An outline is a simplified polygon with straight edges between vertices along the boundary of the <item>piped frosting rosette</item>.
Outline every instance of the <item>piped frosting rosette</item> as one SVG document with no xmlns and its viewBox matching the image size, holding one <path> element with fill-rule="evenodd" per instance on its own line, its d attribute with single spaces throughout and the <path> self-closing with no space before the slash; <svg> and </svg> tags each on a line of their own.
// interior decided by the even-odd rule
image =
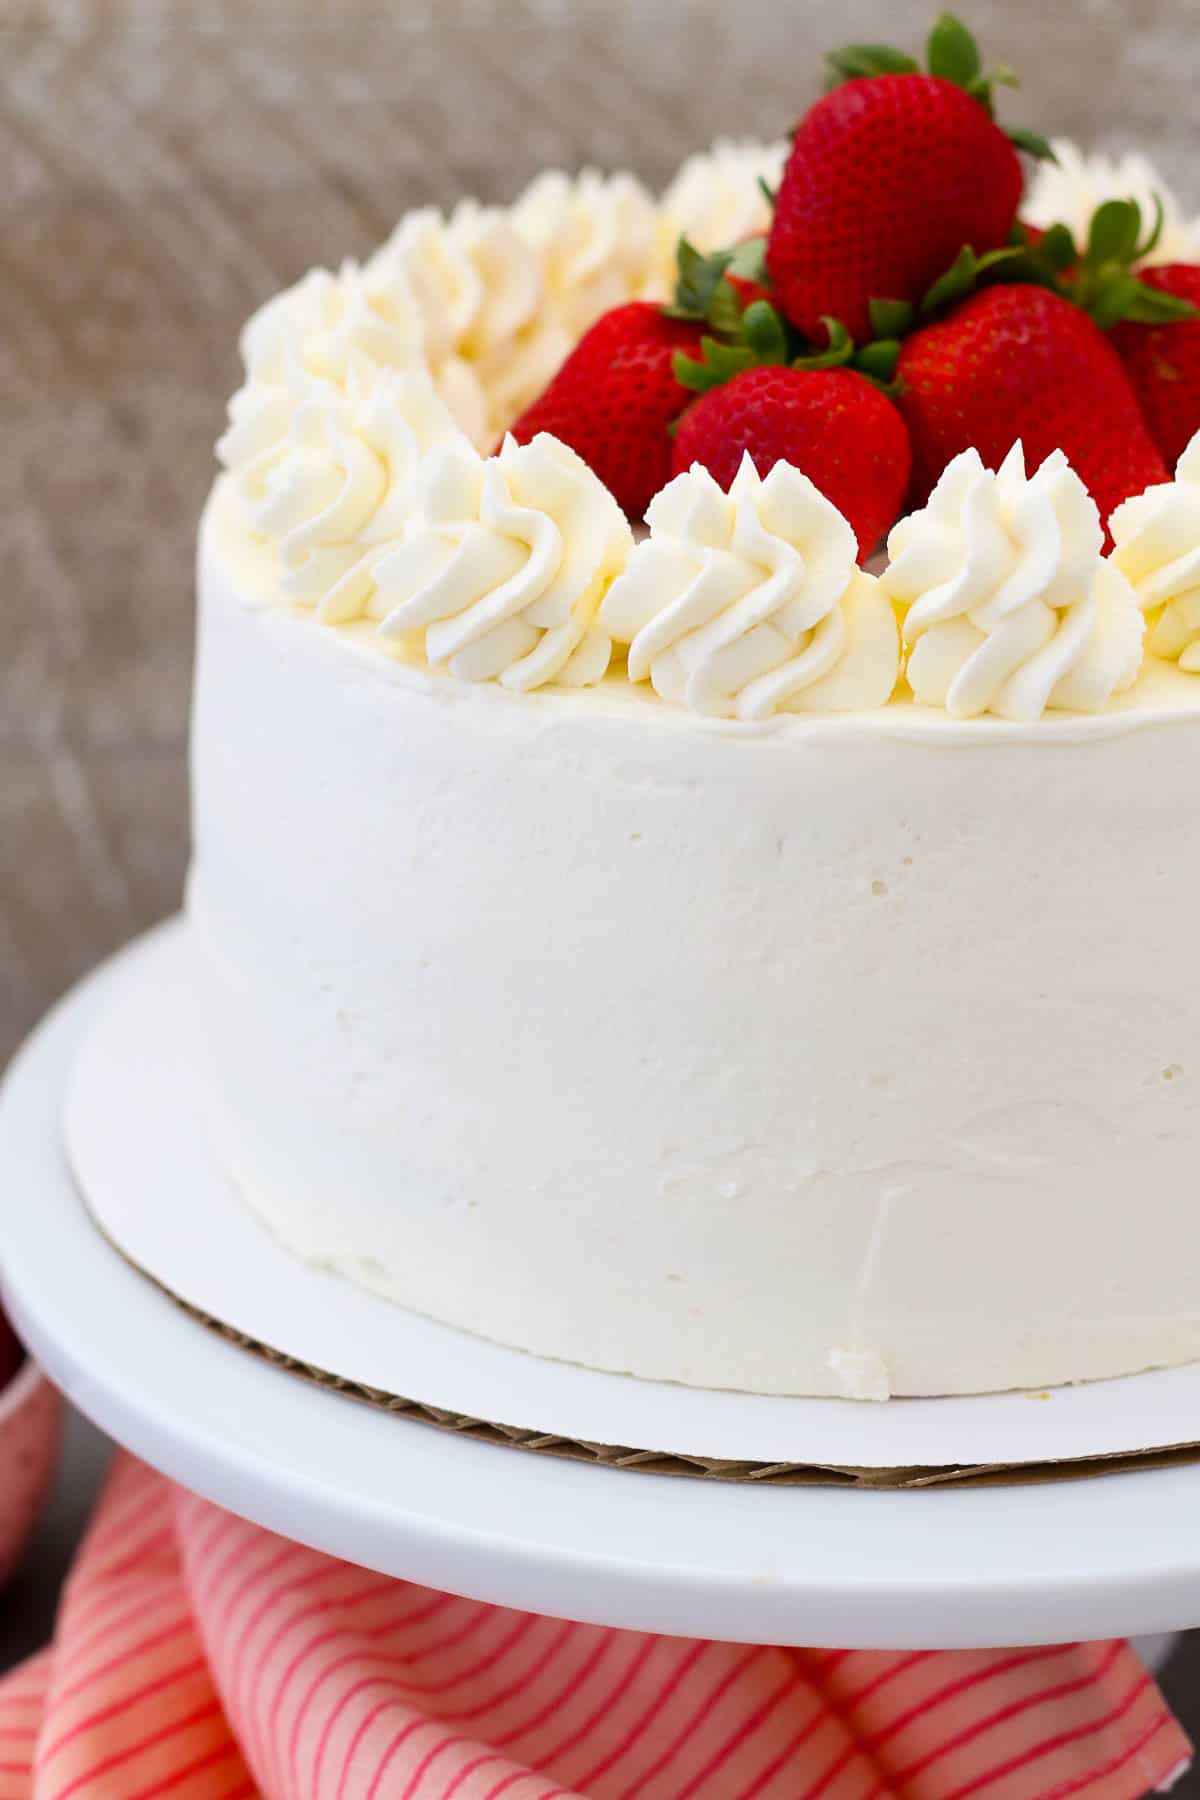
<svg viewBox="0 0 1200 1800">
<path fill-rule="evenodd" d="M 375 565 L 371 612 L 383 637 L 407 649 L 415 645 L 430 665 L 469 683 L 495 679 L 508 688 L 526 692 L 549 682 L 578 686 L 599 682 L 608 668 L 612 642 L 597 618 L 601 603 L 633 547 L 630 527 L 614 498 L 574 451 L 543 433 L 524 446 L 507 439 L 498 456 L 483 459 L 465 441 L 446 443 L 425 458 L 401 537 Z"/>
<path fill-rule="evenodd" d="M 250 471 L 256 463 L 271 463 L 288 434 L 293 416 L 315 400 L 333 401 L 353 384 L 362 392 L 389 372 L 426 372 L 428 364 L 425 330 L 420 309 L 411 290 L 398 284 L 387 292 L 371 290 L 361 268 L 348 262 L 337 274 L 318 268 L 265 304 L 247 323 L 239 340 L 246 381 L 229 403 L 229 425 L 217 445 L 217 456 L 228 470 Z"/>
<path fill-rule="evenodd" d="M 540 349 L 546 293 L 541 257 L 517 230 L 505 210 L 465 200 L 448 216 L 431 207 L 408 214 L 367 266 L 367 277 L 385 291 L 407 284 L 417 300 L 424 322 L 432 370 L 452 383 L 468 377 L 476 384 L 478 402 L 474 417 L 463 404 L 457 408 L 471 437 L 482 448 L 490 447 L 504 425 L 535 393 L 552 371 Z"/>
<path fill-rule="evenodd" d="M 217 447 L 220 460 L 230 469 L 274 448 L 316 383 L 345 390 L 353 371 L 362 385 L 385 371 L 424 369 L 470 440 L 485 451 L 546 384 L 575 343 L 606 309 L 637 297 L 667 297 L 671 284 L 661 265 L 659 207 L 634 176 L 586 171 L 575 178 L 551 172 L 537 179 L 513 206 L 504 208 L 463 201 L 448 215 L 429 207 L 408 214 L 386 242 L 363 266 L 348 260 L 338 271 L 316 270 L 266 303 L 247 323 L 240 342 L 246 381 L 230 403 L 230 424 Z"/>
<path fill-rule="evenodd" d="M 747 454 L 728 494 L 699 465 L 675 478 L 657 495 L 646 514 L 650 535 L 633 552 L 600 609 L 601 626 L 628 647 L 628 672 L 633 681 L 649 679 L 660 697 L 707 716 L 759 721 L 779 711 L 864 711 L 887 703 L 897 680 L 900 647 L 894 613 L 872 577 L 857 569 L 855 533 L 843 516 L 798 469 L 779 462 L 764 480 Z"/>
<path fill-rule="evenodd" d="M 986 468 L 974 449 L 959 454 L 944 472 L 925 508 L 899 521 L 888 538 L 889 559 L 881 585 L 905 612 L 903 632 L 908 651 L 907 674 L 915 699 L 963 719 L 989 712 L 1017 722 L 1036 720 L 1048 707 L 1093 713 L 1134 682 L 1140 669 L 1144 623 L 1135 595 L 1121 570 L 1102 556 L 1103 535 L 1097 507 L 1061 452 L 1054 452 L 1029 478 L 1019 442 L 996 473 Z"/>
<path fill-rule="evenodd" d="M 294 603 L 313 607 L 322 623 L 339 625 L 363 616 L 374 587 L 374 567 L 384 547 L 401 534 L 412 505 L 415 481 L 427 455 L 438 445 L 467 443 L 425 373 L 383 375 L 361 390 L 353 378 L 348 392 L 320 385 L 290 417 L 284 437 L 235 472 L 234 482 L 258 538 L 277 548 L 281 591 Z"/>
<path fill-rule="evenodd" d="M 1152 654 L 1178 662 L 1181 669 L 1200 673 L 1200 432 L 1181 455 L 1173 482 L 1157 485 L 1124 502 L 1111 516 L 1110 529 L 1115 545 L 1111 560 L 1130 581 L 1144 612 L 1152 621 L 1147 645 Z"/>
<path fill-rule="evenodd" d="M 543 273 L 548 313 L 573 344 L 604 311 L 647 292 L 655 278 L 659 211 L 652 196 L 635 176 L 621 172 L 606 174 L 588 168 L 575 177 L 551 170 L 536 178 L 509 211 L 514 230 L 539 258 Z"/>
</svg>

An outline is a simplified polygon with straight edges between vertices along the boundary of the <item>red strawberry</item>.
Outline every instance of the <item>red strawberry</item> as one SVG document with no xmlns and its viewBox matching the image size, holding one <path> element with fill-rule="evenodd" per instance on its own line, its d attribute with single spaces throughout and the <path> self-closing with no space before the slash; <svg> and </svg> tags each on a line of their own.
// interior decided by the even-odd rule
<svg viewBox="0 0 1200 1800">
<path fill-rule="evenodd" d="M 978 50 L 966 28 L 943 14 L 929 41 L 930 74 L 922 73 L 913 59 L 869 45 L 832 56 L 835 73 L 853 77 L 818 101 L 798 126 L 780 187 L 766 255 L 777 303 L 806 337 L 824 342 L 826 317 L 837 318 L 859 343 L 871 336 L 870 300 L 918 302 L 968 244 L 979 255 L 1008 243 L 1024 181 L 1013 143 L 991 119 L 989 80 L 979 72 Z M 1021 135 L 1025 147 L 1042 149 L 1040 141 Z"/>
<path fill-rule="evenodd" d="M 671 453 L 669 428 L 692 397 L 676 380 L 671 363 L 676 352 L 699 355 L 703 323 L 669 318 L 652 302 L 632 302 L 605 313 L 585 334 L 546 389 L 511 427 L 513 437 L 524 444 L 541 432 L 550 433 L 574 449 L 609 488 L 631 519 L 640 518 L 651 500 L 668 479 Z"/>
<path fill-rule="evenodd" d="M 1172 469 L 1200 426 L 1200 319 L 1157 324 L 1121 322 L 1111 336 L 1135 390 L 1152 437 L 1165 460 Z M 1141 270 L 1143 285 L 1200 306 L 1200 266 L 1173 264 Z"/>
<path fill-rule="evenodd" d="M 1147 430 L 1135 393 L 1112 343 L 1087 314 L 1071 302 L 1037 286 L 1003 284 L 978 291 L 937 322 L 918 329 L 902 343 L 897 372 L 902 386 L 896 403 L 908 426 L 914 456 L 910 503 L 923 506 L 943 469 L 960 451 L 973 446 L 987 465 L 996 469 L 1016 440 L 1022 439 L 1029 468 L 1037 467 L 1053 449 L 1061 447 L 1093 496 L 1105 521 L 1122 500 L 1168 478 L 1164 462 Z"/>
<path fill-rule="evenodd" d="M 762 283 L 727 271 L 724 278 L 734 290 L 740 307 L 743 312 L 752 304 L 761 301 L 771 303 L 773 299 L 772 290 Z"/>
<path fill-rule="evenodd" d="M 750 369 L 704 395 L 685 413 L 675 438 L 670 473 L 677 474 L 700 462 L 723 488 L 728 489 L 747 450 L 763 478 L 781 460 L 797 466 L 836 505 L 857 532 L 861 559 L 869 554 L 900 513 L 910 473 L 910 449 L 904 423 L 892 403 L 868 380 L 850 369 L 804 370 L 770 366 Z"/>
</svg>

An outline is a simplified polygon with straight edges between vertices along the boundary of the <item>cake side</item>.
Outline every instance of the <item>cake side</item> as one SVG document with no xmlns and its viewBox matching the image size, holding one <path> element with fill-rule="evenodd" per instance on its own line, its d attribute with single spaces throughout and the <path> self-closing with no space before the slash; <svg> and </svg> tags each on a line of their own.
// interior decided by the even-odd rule
<svg viewBox="0 0 1200 1800">
<path fill-rule="evenodd" d="M 322 631 L 263 598 L 220 490 L 202 532 L 194 755 L 195 859 L 187 897 L 197 1011 L 192 1037 L 225 1160 L 254 1208 L 286 1245 L 415 1309 L 540 1354 L 652 1377 L 771 1393 L 963 1393 L 1113 1374 L 1200 1356 L 1200 1316 L 1190 1272 L 1200 1245 L 1186 1151 L 1200 1123 L 1194 1067 L 1200 1000 L 1180 973 L 1178 946 L 1189 941 L 1200 852 L 1186 828 L 1200 711 L 1189 676 L 1155 668 L 1118 712 L 1016 725 L 893 705 L 869 716 L 710 720 L 639 699 L 627 682 L 522 695 L 460 683 L 358 649 L 354 629 Z"/>
<path fill-rule="evenodd" d="M 1200 855 L 1187 826 L 1200 700 L 1200 273 L 1186 264 L 1196 228 L 1145 166 L 1066 155 L 1030 186 L 1020 158 L 1050 153 L 1036 133 L 1006 131 L 980 51 L 961 22 L 941 14 L 919 59 L 883 45 L 849 46 L 786 145 L 725 144 L 691 161 L 657 201 L 632 175 L 546 173 L 512 205 L 411 213 L 369 261 L 310 274 L 251 319 L 200 548 L 200 634 L 193 739 L 195 854 L 188 895 L 196 1057 L 223 1163 L 284 1245 L 394 1300 L 512 1346 L 605 1369 L 717 1387 L 877 1399 L 1074 1381 L 1200 1357 L 1188 1154 L 1200 1117 L 1194 1069 L 1200 998 L 1185 974 Z"/>
</svg>

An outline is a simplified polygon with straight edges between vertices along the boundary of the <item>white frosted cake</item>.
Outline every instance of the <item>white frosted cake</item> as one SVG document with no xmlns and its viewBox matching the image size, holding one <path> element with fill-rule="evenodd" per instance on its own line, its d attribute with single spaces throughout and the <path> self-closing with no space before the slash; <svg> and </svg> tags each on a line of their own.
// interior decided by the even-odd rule
<svg viewBox="0 0 1200 1800">
<path fill-rule="evenodd" d="M 629 516 L 585 449 L 517 423 L 601 316 L 668 297 L 681 232 L 703 253 L 764 233 L 785 150 L 726 146 L 691 163 L 660 202 L 630 177 L 544 178 L 512 208 L 414 214 L 370 263 L 311 275 L 252 320 L 243 343 L 247 368 L 201 533 L 194 750 L 195 853 L 186 902 L 197 1011 L 190 1028 L 222 1164 L 283 1246 L 405 1307 L 542 1356 L 663 1380 L 768 1393 L 861 1396 L 962 1393 L 1101 1377 L 1200 1357 L 1200 980 L 1192 973 L 1200 908 L 1200 447 L 1108 516 L 1065 456 L 965 449 L 882 523 L 889 550 L 873 558 L 815 461 L 739 457 L 732 482 L 702 460 L 670 472 L 644 514 Z"/>
</svg>

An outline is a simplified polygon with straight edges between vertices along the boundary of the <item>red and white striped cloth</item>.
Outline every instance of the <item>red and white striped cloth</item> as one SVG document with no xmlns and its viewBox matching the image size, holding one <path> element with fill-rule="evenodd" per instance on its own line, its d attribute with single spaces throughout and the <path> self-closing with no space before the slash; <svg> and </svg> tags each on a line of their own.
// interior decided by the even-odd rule
<svg viewBox="0 0 1200 1800">
<path fill-rule="evenodd" d="M 1190 1748 L 1147 1672 L 1123 1641 L 996 1652 L 878 1653 L 734 1646 L 578 1625 L 471 1602 L 378 1576 L 297 1546 L 215 1508 L 125 1457 L 119 1460 L 67 1586 L 53 1646 L 0 1683 L 0 1800 L 554 1800 L 1068 1800 L 1131 1800 L 1161 1788 L 1186 1763 Z"/>
</svg>

